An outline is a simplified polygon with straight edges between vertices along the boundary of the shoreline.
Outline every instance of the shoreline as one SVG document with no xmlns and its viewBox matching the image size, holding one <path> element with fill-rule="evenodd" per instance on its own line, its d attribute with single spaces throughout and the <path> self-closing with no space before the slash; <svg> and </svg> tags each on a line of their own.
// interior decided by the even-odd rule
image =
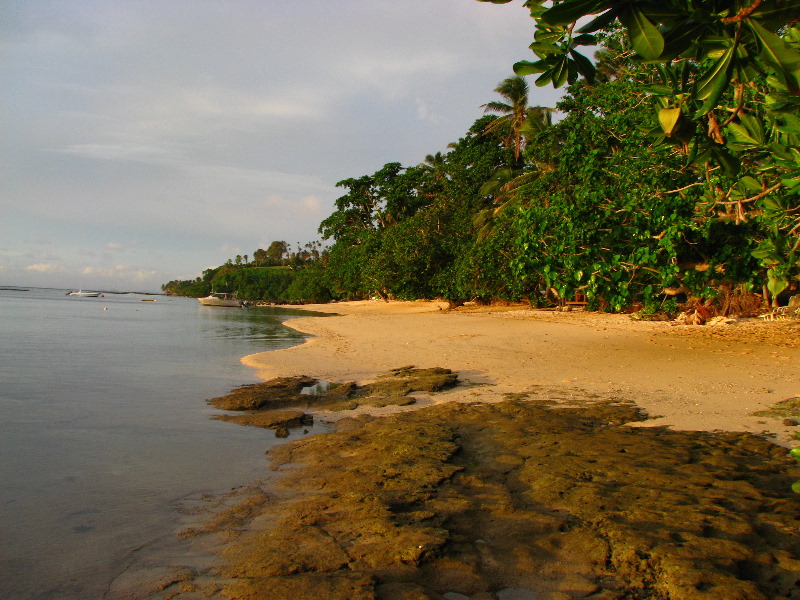
<svg viewBox="0 0 800 600">
<path fill-rule="evenodd" d="M 368 383 L 379 374 L 405 365 L 446 367 L 459 374 L 462 385 L 438 395 L 435 401 L 423 396 L 412 407 L 362 408 L 342 414 L 318 413 L 321 419 L 332 420 L 364 413 L 381 416 L 446 402 L 496 402 L 511 394 L 529 393 L 536 397 L 581 397 L 590 394 L 632 401 L 651 416 L 642 426 L 666 426 L 675 430 L 745 432 L 765 435 L 782 446 L 792 445 L 795 426 L 785 424 L 782 418 L 753 415 L 787 399 L 800 397 L 800 321 L 766 322 L 751 319 L 720 326 L 673 326 L 667 322 L 633 321 L 629 315 L 535 310 L 519 306 L 466 308 L 448 311 L 444 302 L 397 302 L 360 301 L 306 306 L 302 309 L 332 315 L 322 319 L 312 316 L 292 319 L 284 324 L 313 337 L 292 348 L 248 355 L 241 362 L 255 369 L 259 378 L 305 375 L 325 381 Z"/>
</svg>

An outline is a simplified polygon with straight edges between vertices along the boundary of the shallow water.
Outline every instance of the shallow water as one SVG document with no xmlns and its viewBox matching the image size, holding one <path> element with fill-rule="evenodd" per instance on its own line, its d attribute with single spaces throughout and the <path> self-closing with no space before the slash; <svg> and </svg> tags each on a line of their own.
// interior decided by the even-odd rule
<svg viewBox="0 0 800 600">
<path fill-rule="evenodd" d="M 241 356 L 302 343 L 303 336 L 280 323 L 302 313 L 268 308 L 232 309 L 204 307 L 192 299 L 108 293 L 102 298 L 67 297 L 64 290 L 30 289 L 0 291 L 0 598 L 79 600 L 101 598 L 110 581 L 124 568 L 131 553 L 165 533 L 177 519 L 173 508 L 180 499 L 199 493 L 219 493 L 262 476 L 266 465 L 263 451 L 278 442 L 271 431 L 240 427 L 208 418 L 218 412 L 204 402 L 240 384 L 256 381 L 253 370 L 240 364 Z"/>
</svg>

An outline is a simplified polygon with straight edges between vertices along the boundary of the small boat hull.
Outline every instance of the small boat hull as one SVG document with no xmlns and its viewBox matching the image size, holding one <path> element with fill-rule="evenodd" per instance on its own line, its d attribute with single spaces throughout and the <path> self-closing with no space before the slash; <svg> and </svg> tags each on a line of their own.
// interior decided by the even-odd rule
<svg viewBox="0 0 800 600">
<path fill-rule="evenodd" d="M 101 292 L 96 292 L 77 290 L 79 291 L 72 291 L 67 294 L 68 296 L 89 297 L 99 297 Z"/>
<path fill-rule="evenodd" d="M 204 306 L 231 307 L 244 307 L 244 301 L 235 296 L 229 294 L 213 293 L 208 296 L 196 299 Z"/>
</svg>

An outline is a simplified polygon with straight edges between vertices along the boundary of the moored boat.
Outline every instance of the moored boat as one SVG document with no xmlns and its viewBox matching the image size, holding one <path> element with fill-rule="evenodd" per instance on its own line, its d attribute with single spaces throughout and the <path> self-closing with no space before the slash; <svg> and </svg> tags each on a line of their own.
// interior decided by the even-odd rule
<svg viewBox="0 0 800 600">
<path fill-rule="evenodd" d="M 206 306 L 235 307 L 241 307 L 245 306 L 245 302 L 234 294 L 213 292 L 208 296 L 197 299 L 202 304 Z"/>
<path fill-rule="evenodd" d="M 71 291 L 67 293 L 68 296 L 91 297 L 99 297 L 101 292 L 85 291 L 79 289 L 79 290 L 75 291 Z"/>
</svg>

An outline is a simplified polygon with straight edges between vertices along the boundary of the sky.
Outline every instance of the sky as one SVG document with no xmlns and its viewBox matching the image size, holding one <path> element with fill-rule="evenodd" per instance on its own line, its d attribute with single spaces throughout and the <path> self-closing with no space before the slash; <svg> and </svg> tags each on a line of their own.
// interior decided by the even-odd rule
<svg viewBox="0 0 800 600">
<path fill-rule="evenodd" d="M 158 291 L 168 280 L 196 278 L 204 270 L 282 239 L 292 245 L 320 239 L 316 229 L 345 191 L 334 184 L 343 179 L 371 174 L 390 161 L 411 167 L 460 138 L 483 113 L 482 105 L 500 97 L 492 90 L 511 73 L 514 61 L 531 58 L 533 23 L 521 0 L 505 5 L 459 0 L 0 0 L 0 284 L 124 291 Z M 551 88 L 536 88 L 531 80 L 531 105 L 554 106 L 559 94 Z"/>
</svg>

